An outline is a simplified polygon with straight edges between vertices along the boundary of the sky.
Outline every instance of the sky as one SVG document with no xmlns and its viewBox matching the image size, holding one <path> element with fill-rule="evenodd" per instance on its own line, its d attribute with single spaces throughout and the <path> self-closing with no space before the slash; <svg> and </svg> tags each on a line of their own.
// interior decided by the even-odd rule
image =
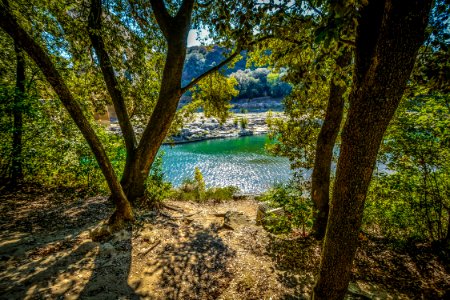
<svg viewBox="0 0 450 300">
<path fill-rule="evenodd" d="M 203 30 L 199 30 L 193 29 L 194 30 L 190 30 L 188 35 L 188 39 L 187 43 L 188 47 L 201 45 L 200 39 L 201 40 L 202 40 L 208 44 L 211 40 L 206 38 L 208 35 L 208 30 L 202 29 Z"/>
</svg>

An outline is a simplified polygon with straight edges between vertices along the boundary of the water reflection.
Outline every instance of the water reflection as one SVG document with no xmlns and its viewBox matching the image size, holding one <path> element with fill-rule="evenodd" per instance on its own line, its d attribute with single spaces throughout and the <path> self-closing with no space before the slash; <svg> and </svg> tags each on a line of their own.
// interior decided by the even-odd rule
<svg viewBox="0 0 450 300">
<path fill-rule="evenodd" d="M 265 151 L 264 146 L 266 140 L 266 136 L 250 136 L 241 138 L 214 140 L 178 145 L 172 147 L 163 145 L 162 149 L 165 153 L 163 161 L 163 167 L 167 179 L 177 186 L 181 184 L 184 178 L 192 178 L 195 166 L 199 167 L 204 177 L 207 186 L 236 186 L 244 193 L 259 193 L 266 190 L 275 183 L 285 182 L 290 178 L 291 174 L 289 166 L 289 161 L 285 158 L 271 156 Z"/>
</svg>

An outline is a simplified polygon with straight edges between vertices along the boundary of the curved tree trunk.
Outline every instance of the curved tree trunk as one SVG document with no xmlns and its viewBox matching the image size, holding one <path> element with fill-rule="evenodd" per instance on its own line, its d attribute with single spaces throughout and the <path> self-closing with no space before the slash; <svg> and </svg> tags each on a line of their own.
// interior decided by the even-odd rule
<svg viewBox="0 0 450 300">
<path fill-rule="evenodd" d="M 343 116 L 345 102 L 343 96 L 347 87 L 336 84 L 333 79 L 331 82 L 330 91 L 325 118 L 317 140 L 314 166 L 312 176 L 312 186 L 311 195 L 315 210 L 314 215 L 314 223 L 312 228 L 313 234 L 319 240 L 323 239 L 326 229 L 328 217 L 329 205 L 329 197 L 330 173 L 334 146 L 340 127 Z M 340 68 L 345 68 L 351 63 L 351 51 L 346 49 L 343 54 L 337 58 L 336 63 Z"/>
<path fill-rule="evenodd" d="M 14 98 L 13 119 L 12 153 L 11 176 L 11 184 L 12 188 L 16 187 L 18 182 L 22 180 L 23 176 L 22 165 L 22 143 L 23 121 L 23 117 L 22 105 L 25 92 L 25 62 L 24 55 L 17 43 L 15 43 L 16 63 L 16 93 Z"/>
<path fill-rule="evenodd" d="M 424 34 L 432 0 L 394 0 L 376 1 L 372 0 L 361 12 L 357 34 L 356 47 L 356 61 L 353 87 L 349 98 L 350 108 L 343 131 L 341 147 L 326 233 L 323 248 L 320 272 L 313 294 L 313 299 L 343 299 L 347 291 L 353 259 L 355 255 L 366 195 L 376 160 L 377 153 L 384 133 L 398 105 L 413 67 L 417 52 L 424 39 Z"/>
<path fill-rule="evenodd" d="M 169 40 L 169 48 L 164 69 L 160 92 L 157 103 L 139 144 L 135 152 L 134 161 L 126 168 L 122 182 L 125 191 L 130 201 L 134 202 L 138 198 L 143 196 L 145 187 L 145 180 L 147 179 L 150 169 L 159 149 L 165 138 L 169 130 L 176 111 L 181 94 L 181 79 L 183 66 L 186 53 L 186 45 L 180 43 L 174 45 Z"/>
<path fill-rule="evenodd" d="M 119 225 L 125 221 L 132 220 L 133 216 L 131 206 L 125 195 L 104 149 L 93 129 L 84 115 L 80 106 L 73 97 L 61 76 L 48 56 L 44 51 L 20 26 L 15 18 L 10 12 L 8 4 L 6 0 L 2 0 L 2 4 L 0 8 L 0 27 L 12 37 L 18 45 L 29 55 L 42 71 L 47 80 L 53 88 L 75 123 L 88 143 L 106 179 L 108 185 L 111 191 L 111 197 L 116 206 L 116 210 L 110 220 L 110 224 L 115 225 Z"/>
<path fill-rule="evenodd" d="M 129 200 L 133 202 L 144 195 L 145 187 L 145 183 L 156 155 L 168 132 L 176 112 L 179 100 L 182 94 L 181 81 L 187 47 L 187 38 L 191 22 L 191 17 L 194 1 L 190 0 L 184 0 L 175 18 L 169 15 L 162 0 L 152 0 L 151 3 L 158 23 L 168 43 L 168 48 L 158 100 L 150 119 L 144 131 L 138 146 L 134 154 L 134 159 L 131 163 L 127 165 L 121 182 Z"/>
<path fill-rule="evenodd" d="M 135 152 L 137 144 L 135 133 L 132 126 L 125 103 L 125 101 L 117 79 L 115 75 L 111 60 L 106 50 L 105 44 L 101 34 L 102 24 L 102 0 L 92 0 L 88 21 L 89 37 L 98 57 L 101 70 L 110 96 L 114 106 L 125 143 L 126 151 L 126 162 L 124 178 L 128 177 L 127 171 L 128 171 L 134 160 Z"/>
</svg>

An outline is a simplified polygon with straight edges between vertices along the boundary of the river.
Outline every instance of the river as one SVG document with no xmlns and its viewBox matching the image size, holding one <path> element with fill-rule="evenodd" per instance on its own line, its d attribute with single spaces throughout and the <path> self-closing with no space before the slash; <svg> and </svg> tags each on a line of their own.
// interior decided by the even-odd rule
<svg viewBox="0 0 450 300">
<path fill-rule="evenodd" d="M 265 150 L 264 145 L 267 139 L 265 135 L 235 138 L 210 140 L 192 143 L 180 144 L 173 146 L 164 145 L 162 149 L 165 153 L 163 159 L 163 168 L 166 178 L 175 186 L 180 185 L 185 178 L 192 178 L 195 166 L 200 169 L 204 177 L 207 186 L 235 186 L 239 188 L 240 192 L 255 194 L 263 192 L 269 188 L 274 184 L 288 181 L 292 173 L 289 167 L 289 163 L 288 159 L 281 157 L 275 157 L 268 154 Z"/>
</svg>

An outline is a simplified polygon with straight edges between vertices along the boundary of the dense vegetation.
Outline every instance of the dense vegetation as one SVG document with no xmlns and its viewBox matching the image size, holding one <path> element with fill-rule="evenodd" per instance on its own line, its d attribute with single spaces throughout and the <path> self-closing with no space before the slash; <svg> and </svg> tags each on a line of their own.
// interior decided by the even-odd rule
<svg viewBox="0 0 450 300">
<path fill-rule="evenodd" d="M 253 64 L 250 64 L 247 69 L 248 60 L 246 51 L 241 53 L 242 58 L 233 64 L 233 67 L 227 66 L 222 67 L 220 72 L 229 77 L 234 77 L 237 81 L 236 87 L 239 92 L 235 99 L 249 98 L 249 99 L 266 96 L 269 96 L 277 98 L 286 96 L 291 92 L 291 88 L 289 84 L 282 80 L 284 72 L 274 72 L 266 67 L 257 67 Z M 187 84 L 193 79 L 209 69 L 217 65 L 226 58 L 227 53 L 226 49 L 216 46 L 209 47 L 201 46 L 196 46 L 188 48 L 182 79 L 183 84 Z"/>
<path fill-rule="evenodd" d="M 361 231 L 398 241 L 430 241 L 447 251 L 450 244 L 449 160 L 450 138 L 449 104 L 450 68 L 449 4 L 447 0 L 323 1 L 162 1 L 46 1 L 0 0 L 0 42 L 2 49 L 0 60 L 0 140 L 0 176 L 3 190 L 15 190 L 30 182 L 51 186 L 67 186 L 92 193 L 108 193 L 116 210 L 92 236 L 101 239 L 135 221 L 133 208 L 159 208 L 166 198 L 203 201 L 229 199 L 235 191 L 231 188 L 206 188 L 200 169 L 176 191 L 164 179 L 159 148 L 166 138 L 181 128 L 198 108 L 222 121 L 229 116 L 230 99 L 265 97 L 284 97 L 285 118 L 270 120 L 272 144 L 267 146 L 274 154 L 288 156 L 296 173 L 290 185 L 276 187 L 261 198 L 272 206 L 285 208 L 283 216 L 270 216 L 265 226 L 274 233 L 287 233 L 300 228 L 302 238 L 309 236 L 323 241 L 320 267 L 312 297 L 316 299 L 343 299 L 346 294 Z M 104 111 L 106 104 L 112 104 L 117 114 L 121 134 L 113 134 L 93 118 Z M 207 30 L 215 46 L 187 47 L 187 35 L 192 28 Z M 193 98 L 190 104 L 178 109 L 180 98 L 188 93 Z M 249 125 L 242 118 L 241 127 Z"/>
</svg>

